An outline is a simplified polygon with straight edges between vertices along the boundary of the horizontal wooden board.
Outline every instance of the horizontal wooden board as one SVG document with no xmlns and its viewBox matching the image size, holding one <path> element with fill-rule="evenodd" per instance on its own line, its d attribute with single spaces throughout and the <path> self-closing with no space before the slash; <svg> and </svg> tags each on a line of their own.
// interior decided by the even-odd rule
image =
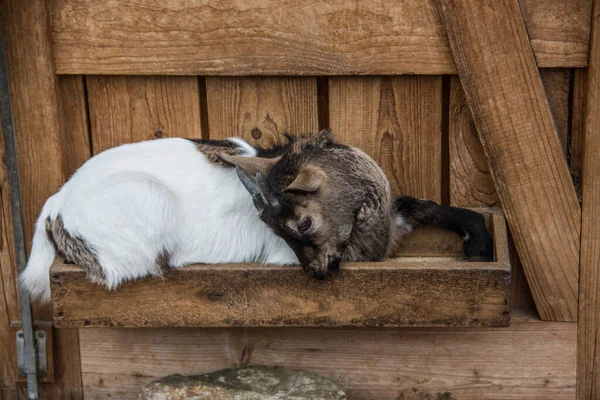
<svg viewBox="0 0 600 400">
<path fill-rule="evenodd" d="M 350 400 L 472 400 L 575 399 L 576 324 L 556 322 L 543 323 L 529 314 L 515 310 L 510 328 L 458 329 L 319 329 L 315 328 L 183 329 L 80 329 L 82 372 L 86 400 L 113 399 L 134 400 L 144 385 L 153 380 L 173 373 L 196 374 L 211 372 L 225 367 L 251 365 L 276 365 L 316 372 L 335 380 L 347 388 Z"/>
<path fill-rule="evenodd" d="M 149 278 L 126 284 L 111 292 L 88 282 L 82 268 L 57 260 L 51 270 L 55 327 L 181 327 L 272 326 L 505 326 L 509 323 L 510 271 L 506 241 L 505 221 L 500 214 L 493 214 L 496 262 L 465 262 L 446 258 L 408 257 L 375 263 L 346 263 L 336 278 L 319 281 L 307 277 L 300 268 L 253 264 L 194 265 L 172 270 L 163 278 Z"/>
<path fill-rule="evenodd" d="M 252 2 L 222 2 L 211 0 L 150 0 L 138 3 L 121 0 L 102 1 L 88 0 L 50 0 L 49 4 L 56 69 L 59 74 L 202 75 L 324 75 L 453 74 L 455 70 L 445 35 L 433 0 L 377 1 L 364 0 L 350 2 L 342 0 L 300 1 L 257 0 Z M 521 5 L 538 63 L 542 67 L 580 67 L 586 65 L 592 0 L 522 0 Z"/>
</svg>

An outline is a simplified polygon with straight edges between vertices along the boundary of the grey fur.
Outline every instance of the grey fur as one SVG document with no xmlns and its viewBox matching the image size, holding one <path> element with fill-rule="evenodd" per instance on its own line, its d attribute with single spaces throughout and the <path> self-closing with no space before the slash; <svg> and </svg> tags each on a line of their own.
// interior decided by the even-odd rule
<svg viewBox="0 0 600 400">
<path fill-rule="evenodd" d="M 73 237 L 66 229 L 61 215 L 60 214 L 53 220 L 46 218 L 46 232 L 50 240 L 53 244 L 58 254 L 67 262 L 79 265 L 84 268 L 90 280 L 96 283 L 105 283 L 106 279 L 105 275 L 98 261 L 95 251 L 81 237 Z"/>
</svg>

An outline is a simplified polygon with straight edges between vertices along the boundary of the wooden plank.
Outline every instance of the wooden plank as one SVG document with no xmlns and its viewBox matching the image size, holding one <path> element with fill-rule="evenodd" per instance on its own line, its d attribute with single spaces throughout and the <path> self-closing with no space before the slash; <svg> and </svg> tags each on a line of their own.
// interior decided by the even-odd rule
<svg viewBox="0 0 600 400">
<path fill-rule="evenodd" d="M 0 388 L 5 387 L 10 387 L 15 388 L 15 384 L 13 374 L 13 366 L 16 360 L 15 339 L 10 328 L 9 310 L 5 298 L 6 292 L 3 281 L 0 278 Z"/>
<path fill-rule="evenodd" d="M 573 75 L 573 84 L 571 120 L 570 164 L 570 169 L 580 203 L 581 203 L 581 174 L 583 166 L 583 158 L 585 123 L 585 113 L 587 98 L 587 69 L 575 69 Z"/>
<path fill-rule="evenodd" d="M 142 386 L 155 379 L 172 373 L 199 374 L 233 366 L 248 365 L 277 365 L 313 371 L 338 381 L 349 390 L 349 398 L 358 400 L 401 399 L 407 400 L 430 399 L 452 399 L 471 400 L 574 399 L 575 390 L 576 327 L 574 323 L 553 322 L 541 323 L 527 314 L 515 311 L 511 328 L 491 329 L 313 329 L 308 328 L 270 329 L 85 329 L 81 331 L 81 348 L 85 398 L 93 400 L 107 398 L 136 399 Z"/>
<path fill-rule="evenodd" d="M 330 78 L 329 89 L 329 105 L 330 127 L 342 143 L 359 147 L 373 157 L 383 169 L 391 183 L 393 193 L 400 195 L 409 195 L 441 202 L 441 165 L 442 77 L 422 76 L 403 76 L 401 77 L 338 77 Z"/>
<path fill-rule="evenodd" d="M 6 164 L 2 161 L 0 164 L 0 266 L 0 277 L 2 289 L 2 298 L 0 301 L 5 303 L 5 309 L 7 313 L 8 322 L 21 319 L 20 312 L 19 296 L 17 282 L 17 269 L 14 257 L 15 252 L 14 247 L 14 240 L 10 208 L 10 196 Z M 4 149 L 3 138 L 0 136 L 0 160 L 4 160 Z"/>
<path fill-rule="evenodd" d="M 179 137 L 198 138 L 202 137 L 200 123 L 200 104 L 197 77 L 120 77 L 90 76 L 86 78 L 92 135 L 93 154 L 126 143 L 165 137 Z"/>
<path fill-rule="evenodd" d="M 317 78 L 303 77 L 273 78 L 269 77 L 206 77 L 208 121 L 211 139 L 225 139 L 231 137 L 241 137 L 254 144 L 264 147 L 269 147 L 277 143 L 283 143 L 287 141 L 282 135 L 286 133 L 305 133 L 318 131 L 317 102 Z"/>
<path fill-rule="evenodd" d="M 571 70 L 565 69 L 546 69 L 540 71 L 540 75 L 551 111 L 558 135 L 565 157 L 567 156 L 568 138 L 569 91 Z"/>
<path fill-rule="evenodd" d="M 600 372 L 597 367 L 600 362 L 600 348 L 597 341 L 600 336 L 600 297 L 599 293 L 600 279 L 600 179 L 598 172 L 600 168 L 600 1 L 595 1 L 593 17 L 590 53 L 590 63 L 587 76 L 587 103 L 585 117 L 585 143 L 583 163 L 583 188 L 580 279 L 578 332 L 578 354 L 577 393 L 578 399 L 595 399 L 600 397 Z"/>
<path fill-rule="evenodd" d="M 4 36 L 19 164 L 25 226 L 26 243 L 30 244 L 35 220 L 43 204 L 64 182 L 63 159 L 61 136 L 63 126 L 60 96 L 54 69 L 49 27 L 47 23 L 49 19 L 44 1 L 27 1 L 3 0 L 0 9 L 0 15 Z M 77 399 L 82 398 L 82 394 L 77 330 L 67 330 L 56 332 L 53 339 L 64 343 L 60 356 L 55 361 L 55 369 L 58 373 L 68 367 L 68 373 L 58 376 L 55 383 L 40 386 L 40 399 L 53 399 L 62 398 Z M 34 318 L 41 321 L 51 318 L 51 307 L 34 307 Z"/>
<path fill-rule="evenodd" d="M 492 207 L 498 205 L 498 195 L 488 166 L 488 162 L 484 152 L 463 90 L 458 76 L 453 76 L 450 81 L 449 118 L 449 135 L 450 193 L 450 205 L 464 207 Z"/>
<path fill-rule="evenodd" d="M 575 320 L 577 316 L 578 259 L 581 212 L 552 118 L 518 4 L 516 0 L 501 2 L 466 0 L 437 0 L 454 56 L 458 72 L 492 171 L 493 177 L 541 317 L 546 320 Z"/>
<path fill-rule="evenodd" d="M 107 292 L 102 287 L 88 283 L 83 269 L 57 260 L 51 270 L 55 327 L 95 327 L 103 326 L 140 327 L 310 326 L 506 326 L 509 320 L 510 271 L 504 218 L 499 214 L 493 214 L 493 233 L 495 238 L 496 262 L 480 263 L 427 258 L 401 258 L 379 263 L 347 263 L 335 279 L 317 281 L 306 276 L 299 267 L 289 267 L 248 264 L 193 265 L 172 270 L 163 279 L 151 278 L 123 285 L 119 290 Z M 156 300 L 148 303 L 148 295 Z"/>
<path fill-rule="evenodd" d="M 89 122 L 84 78 L 80 76 L 71 75 L 73 76 L 58 76 L 58 84 L 61 96 L 62 118 L 64 126 L 61 142 L 62 153 L 69 156 L 63 158 L 63 164 L 62 168 L 66 178 L 69 177 L 86 161 L 92 156 Z"/>
<path fill-rule="evenodd" d="M 167 1 L 153 0 L 140 4 L 119 0 L 100 2 L 92 0 L 51 0 L 49 4 L 57 72 L 61 74 L 171 75 L 346 75 L 453 74 L 455 70 L 445 36 L 433 1 L 410 0 L 398 2 L 392 0 L 348 2 L 343 0 L 310 2 L 263 0 L 250 3 L 228 3 L 226 7 L 214 1 L 174 0 Z M 591 0 L 529 0 L 521 2 L 539 65 L 543 67 L 579 67 L 587 65 L 587 56 Z"/>
</svg>

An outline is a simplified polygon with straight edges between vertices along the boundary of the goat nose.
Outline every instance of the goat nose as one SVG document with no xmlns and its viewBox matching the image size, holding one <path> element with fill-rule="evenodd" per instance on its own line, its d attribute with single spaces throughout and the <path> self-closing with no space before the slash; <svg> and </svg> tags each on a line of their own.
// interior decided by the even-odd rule
<svg viewBox="0 0 600 400">
<path fill-rule="evenodd" d="M 331 255 L 327 255 L 327 270 L 330 275 L 337 275 L 339 271 L 340 267 L 340 258 Z"/>
</svg>

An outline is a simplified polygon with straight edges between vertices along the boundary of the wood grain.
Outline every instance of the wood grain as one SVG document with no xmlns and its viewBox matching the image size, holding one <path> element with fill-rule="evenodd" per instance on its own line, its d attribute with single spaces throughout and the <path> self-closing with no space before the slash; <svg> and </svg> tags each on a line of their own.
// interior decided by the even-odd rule
<svg viewBox="0 0 600 400">
<path fill-rule="evenodd" d="M 569 91 L 571 70 L 566 69 L 545 69 L 540 71 L 540 75 L 551 111 L 558 135 L 565 157 L 567 156 L 568 140 Z"/>
<path fill-rule="evenodd" d="M 552 118 L 518 4 L 516 0 L 501 2 L 466 0 L 437 0 L 446 29 L 460 78 L 491 168 L 492 174 L 540 315 L 544 320 L 575 320 L 577 316 L 578 266 L 579 239 L 581 212 Z"/>
<path fill-rule="evenodd" d="M 63 126 L 63 132 L 61 136 L 61 148 L 62 153 L 69 156 L 63 157 L 63 163 L 62 167 L 65 177 L 69 177 L 86 161 L 92 156 L 91 142 L 84 77 L 73 75 L 71 76 L 60 76 L 57 78 L 60 92 Z"/>
<path fill-rule="evenodd" d="M 409 195 L 441 202 L 441 169 L 442 77 L 418 76 L 404 76 L 400 77 L 330 77 L 329 90 L 329 104 L 330 126 L 338 139 L 343 143 L 359 147 L 373 157 L 383 169 L 391 183 L 393 193 L 399 195 Z"/>
<path fill-rule="evenodd" d="M 449 48 L 433 1 L 410 0 L 399 2 L 387 0 L 381 2 L 332 0 L 315 2 L 262 0 L 248 3 L 182 0 L 150 0 L 141 4 L 118 0 L 103 2 L 91 0 L 51 0 L 49 4 L 57 72 L 61 74 L 198 75 L 347 75 L 450 74 L 455 72 Z M 528 0 L 521 2 L 538 63 L 543 67 L 579 67 L 587 65 L 587 56 L 591 0 Z"/>
<path fill-rule="evenodd" d="M 300 268 L 249 264 L 194 265 L 172 270 L 162 279 L 150 278 L 126 284 L 111 293 L 88 282 L 81 267 L 65 264 L 58 258 L 51 270 L 55 327 L 215 327 L 238 326 L 506 326 L 509 321 L 510 270 L 504 218 L 499 214 L 492 214 L 496 253 L 496 262 L 480 263 L 423 257 L 395 259 L 379 263 L 347 263 L 336 278 L 319 282 L 306 276 Z M 147 302 L 149 295 L 156 300 Z"/>
<path fill-rule="evenodd" d="M 86 78 L 92 135 L 93 154 L 122 144 L 164 137 L 178 137 L 201 138 L 200 105 L 197 77 L 134 77 L 90 76 Z"/>
<path fill-rule="evenodd" d="M 595 0 L 592 27 L 590 57 L 587 78 L 588 87 L 587 92 L 587 103 L 585 116 L 585 143 L 583 165 L 583 176 L 582 186 L 583 190 L 580 283 L 579 299 L 577 399 L 597 399 L 600 395 L 600 372 L 597 367 L 600 362 L 600 348 L 597 341 L 600 336 L 600 297 L 599 293 L 600 279 L 600 197 L 600 129 L 600 2 Z"/>
<path fill-rule="evenodd" d="M 292 134 L 314 132 L 318 131 L 317 94 L 317 78 L 303 77 L 274 78 L 270 77 L 206 77 L 208 120 L 211 139 L 224 139 L 237 136 L 259 146 L 266 147 L 286 142 L 285 133 Z"/>
<path fill-rule="evenodd" d="M 573 75 L 573 80 L 571 131 L 570 156 L 570 169 L 580 203 L 582 202 L 581 195 L 581 175 L 583 167 L 584 139 L 586 113 L 587 91 L 587 69 L 575 69 Z"/>
<path fill-rule="evenodd" d="M 0 16 L 4 33 L 15 132 L 17 144 L 25 228 L 26 243 L 30 245 L 35 220 L 43 204 L 64 182 L 63 159 L 61 136 L 63 125 L 60 94 L 54 69 L 51 41 L 45 2 L 38 0 L 21 1 L 3 0 L 0 9 Z M 77 330 L 66 329 L 55 333 L 54 340 L 65 343 L 59 358 L 55 360 L 55 371 L 63 371 L 68 367 L 68 372 L 57 377 L 55 383 L 40 386 L 40 399 L 81 399 L 82 394 Z M 51 318 L 51 307 L 34 307 L 34 318 L 39 321 Z"/>
<path fill-rule="evenodd" d="M 495 186 L 488 166 L 488 162 L 482 146 L 463 90 L 458 76 L 453 76 L 450 81 L 449 118 L 449 140 L 450 188 L 450 204 L 454 206 L 467 207 L 492 207 L 498 205 L 499 201 Z"/>
<path fill-rule="evenodd" d="M 359 400 L 403 399 L 407 400 L 440 399 L 480 400 L 573 399 L 575 391 L 576 324 L 556 322 L 541 323 L 534 318 L 516 310 L 510 328 L 488 329 L 313 329 L 308 328 L 268 329 L 85 329 L 81 331 L 81 344 L 83 377 L 86 399 L 136 399 L 141 387 L 152 380 L 172 373 L 199 374 L 233 366 L 248 365 L 278 365 L 312 371 L 336 380 L 349 390 L 349 398 Z"/>
</svg>

